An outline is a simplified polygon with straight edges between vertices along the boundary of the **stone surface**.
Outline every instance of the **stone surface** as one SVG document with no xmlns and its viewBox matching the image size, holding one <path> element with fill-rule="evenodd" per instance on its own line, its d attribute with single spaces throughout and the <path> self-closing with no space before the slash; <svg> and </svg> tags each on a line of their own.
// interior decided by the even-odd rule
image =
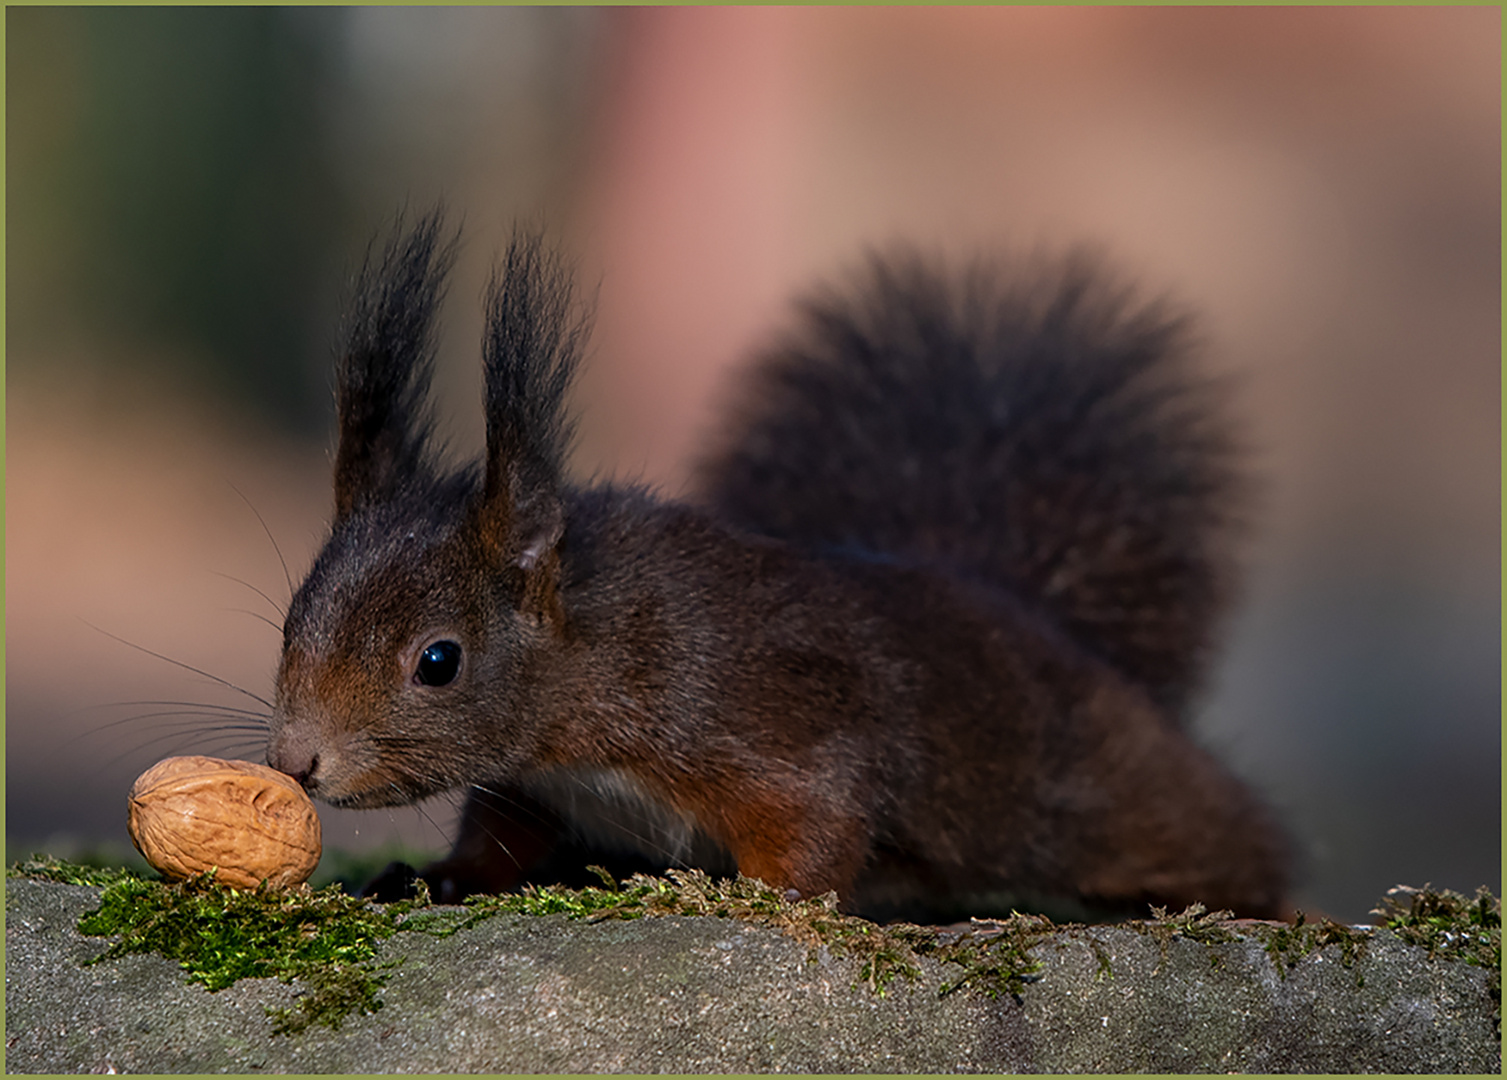
<svg viewBox="0 0 1507 1080">
<path fill-rule="evenodd" d="M 289 1036 L 274 1035 L 263 1009 L 292 1003 L 299 988 L 270 980 L 245 980 L 215 995 L 187 982 L 174 964 L 154 956 L 134 956 L 83 968 L 107 943 L 76 933 L 77 918 L 96 904 L 95 889 L 15 879 L 6 882 L 6 1069 L 18 1073 L 139 1072 L 871 1072 L 1023 1071 L 1500 1072 L 1501 1061 L 1486 970 L 1438 959 L 1379 931 L 1348 967 L 1336 945 L 1311 953 L 1281 975 L 1255 939 L 1208 945 L 1177 937 L 1164 942 L 1127 928 L 1094 927 L 1045 938 L 1033 952 L 1044 968 L 1019 995 L 992 999 L 968 988 L 940 998 L 937 990 L 957 968 L 926 961 L 918 981 L 897 980 L 883 998 L 858 985 L 856 962 L 809 949 L 770 929 L 714 918 L 665 918 L 586 924 L 555 917 L 500 916 L 447 939 L 400 933 L 383 946 L 383 960 L 397 961 L 378 1012 Z"/>
</svg>

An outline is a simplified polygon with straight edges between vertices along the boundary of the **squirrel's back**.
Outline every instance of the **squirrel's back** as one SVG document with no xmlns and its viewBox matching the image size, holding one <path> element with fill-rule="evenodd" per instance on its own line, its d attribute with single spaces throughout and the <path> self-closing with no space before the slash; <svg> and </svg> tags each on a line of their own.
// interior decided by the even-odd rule
<svg viewBox="0 0 1507 1080">
<path fill-rule="evenodd" d="M 1177 715 L 1202 672 L 1216 621 L 1229 593 L 1230 548 L 1243 488 L 1230 429 L 1215 386 L 1188 371 L 1186 323 L 1159 304 L 1143 305 L 1082 256 L 1008 269 L 980 264 L 951 275 L 910 254 L 873 260 L 847 293 L 824 293 L 804 304 L 800 325 L 750 370 L 720 449 L 700 465 L 702 496 L 720 516 L 741 527 L 805 547 L 898 557 L 1002 586 L 1032 603 Z"/>
</svg>

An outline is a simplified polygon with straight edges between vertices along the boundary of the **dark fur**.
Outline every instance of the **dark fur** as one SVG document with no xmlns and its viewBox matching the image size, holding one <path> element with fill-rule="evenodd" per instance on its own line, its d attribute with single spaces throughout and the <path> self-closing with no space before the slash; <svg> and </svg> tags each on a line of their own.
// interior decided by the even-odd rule
<svg viewBox="0 0 1507 1080">
<path fill-rule="evenodd" d="M 722 451 L 702 466 L 702 484 L 717 515 L 737 525 L 812 549 L 880 552 L 1002 587 L 1044 609 L 1073 635 L 1177 711 L 1197 684 L 1228 592 L 1231 532 L 1242 497 L 1230 429 L 1213 386 L 1187 372 L 1185 322 L 1157 306 L 1139 307 L 1082 256 L 1008 272 L 982 263 L 950 279 L 904 254 L 873 262 L 849 294 L 829 294 L 806 304 L 801 329 L 752 369 Z"/>
<path fill-rule="evenodd" d="M 1078 264 L 1024 290 L 979 276 L 951 282 L 912 262 L 877 263 L 855 298 L 808 307 L 806 331 L 761 367 L 752 404 L 704 475 L 708 510 L 659 500 L 638 490 L 566 483 L 564 397 L 582 345 L 567 278 L 533 237 L 515 238 L 487 300 L 487 453 L 483 470 L 441 476 L 429 463 L 421 399 L 433 310 L 447 260 L 433 217 L 393 242 L 363 281 L 356 332 L 342 366 L 334 532 L 288 613 L 269 761 L 337 805 L 384 806 L 474 784 L 456 851 L 424 873 L 446 897 L 569 871 L 571 858 L 736 869 L 809 896 L 835 888 L 849 909 L 875 915 L 997 913 L 1004 904 L 1054 899 L 1119 912 L 1198 901 L 1252 915 L 1277 915 L 1286 889 L 1283 839 L 1260 803 L 1170 722 L 1194 682 L 1223 590 L 1232 469 L 1224 428 L 1179 368 L 1176 324 L 1130 307 Z M 464 647 L 461 671 L 448 685 L 424 685 L 415 674 L 425 647 L 447 639 Z M 368 331 L 387 324 L 398 330 L 388 348 Z"/>
<path fill-rule="evenodd" d="M 334 478 L 337 519 L 363 506 L 395 498 L 404 489 L 421 489 L 433 483 L 435 474 L 429 447 L 433 424 L 428 411 L 427 394 L 433 370 L 435 314 L 443 295 L 443 281 L 454 260 L 454 244 L 441 242 L 439 216 L 431 215 L 404 237 L 389 244 L 375 262 L 370 256 L 362 270 L 344 330 L 345 341 L 337 364 L 337 408 L 340 434 Z"/>
</svg>

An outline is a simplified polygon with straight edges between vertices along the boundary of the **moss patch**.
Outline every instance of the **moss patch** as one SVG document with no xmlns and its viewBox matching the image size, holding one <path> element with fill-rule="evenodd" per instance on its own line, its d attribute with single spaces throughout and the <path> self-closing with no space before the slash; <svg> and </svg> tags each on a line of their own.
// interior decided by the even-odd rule
<svg viewBox="0 0 1507 1080">
<path fill-rule="evenodd" d="M 942 986 L 938 994 L 945 995 L 968 985 L 992 998 L 1007 994 L 1018 995 L 1025 985 L 1036 980 L 1042 963 L 1029 955 L 1029 950 L 1045 938 L 1065 929 L 1044 916 L 1014 913 L 1008 919 L 982 923 L 950 940 L 933 930 L 915 927 L 920 934 L 914 946 L 919 954 L 931 956 L 941 962 L 959 965 L 964 970 Z"/>
<path fill-rule="evenodd" d="M 1352 968 L 1370 936 L 1370 931 L 1347 926 L 1325 919 L 1310 924 L 1300 911 L 1292 924 L 1241 920 L 1237 922 L 1229 911 L 1208 912 L 1202 904 L 1195 903 L 1181 913 L 1171 914 L 1163 908 L 1152 907 L 1154 919 L 1126 924 L 1157 940 L 1164 961 L 1171 939 L 1181 938 L 1212 946 L 1237 941 L 1242 934 L 1259 940 L 1280 977 L 1284 978 L 1294 965 L 1310 953 L 1332 944 L 1339 944 L 1344 967 Z M 1218 966 L 1218 954 L 1210 952 L 1211 966 Z M 1357 985 L 1363 985 L 1362 978 L 1357 976 Z"/>
<path fill-rule="evenodd" d="M 7 874 L 102 888 L 99 907 L 85 914 L 77 924 L 81 934 L 117 938 L 92 964 L 134 953 L 156 953 L 178 963 L 190 979 L 214 993 L 248 977 L 271 977 L 287 983 L 299 980 L 304 987 L 294 1008 L 267 1010 L 277 1033 L 298 1032 L 317 1022 L 335 1028 L 353 1012 L 373 1012 L 382 1005 L 378 993 L 390 966 L 376 963 L 376 945 L 400 929 L 407 909 L 428 899 L 383 907 L 345 895 L 338 887 L 240 890 L 214 883 L 210 874 L 175 885 L 128 870 L 86 867 L 46 857 L 34 857 L 10 867 Z"/>
<path fill-rule="evenodd" d="M 1222 944 L 1236 940 L 1237 936 L 1227 925 L 1232 918 L 1232 912 L 1225 910 L 1210 912 L 1201 903 L 1195 903 L 1181 912 L 1173 915 L 1163 908 L 1152 906 L 1153 919 L 1149 920 L 1136 920 L 1126 924 L 1128 928 L 1141 932 L 1157 942 L 1160 954 L 1159 966 L 1166 961 L 1170 942 L 1179 937 L 1210 945 Z M 1107 958 L 1099 954 L 1101 973 L 1108 970 Z"/>
<path fill-rule="evenodd" d="M 1381 916 L 1385 927 L 1411 943 L 1426 947 L 1431 958 L 1441 956 L 1499 971 L 1501 966 L 1501 934 L 1500 901 L 1483 885 L 1472 899 L 1453 892 L 1399 886 L 1390 890 L 1373 914 Z"/>
<path fill-rule="evenodd" d="M 1310 953 L 1332 944 L 1340 945 L 1342 964 L 1351 969 L 1372 935 L 1367 931 L 1346 926 L 1325 918 L 1310 924 L 1300 911 L 1292 925 L 1275 924 L 1255 926 L 1253 933 L 1263 941 L 1264 947 L 1279 975 L 1284 978 L 1294 965 Z M 1357 975 L 1357 986 L 1363 985 L 1363 976 Z"/>
<path fill-rule="evenodd" d="M 18 862 L 7 868 L 7 877 L 20 877 L 93 887 L 104 887 L 126 879 L 142 879 L 141 873 L 128 868 L 106 867 L 60 860 L 46 855 L 34 855 L 29 858 Z"/>
<path fill-rule="evenodd" d="M 838 912 L 835 893 L 809 900 L 792 901 L 755 879 L 717 880 L 698 870 L 670 870 L 665 878 L 635 875 L 619 885 L 604 871 L 597 871 L 604 881 L 601 888 L 528 887 L 518 894 L 472 898 L 468 903 L 469 915 L 456 930 L 497 913 L 554 914 L 591 921 L 675 915 L 724 917 L 773 927 L 814 949 L 825 947 L 835 954 L 856 956 L 861 960 L 860 979 L 881 995 L 896 975 L 917 977 L 912 940 L 919 927 L 882 927 Z"/>
<path fill-rule="evenodd" d="M 318 1022 L 336 1028 L 351 1012 L 369 1012 L 381 1007 L 377 992 L 387 974 L 375 961 L 376 944 L 397 930 L 397 913 L 352 898 L 334 888 L 243 891 L 217 885 L 206 876 L 176 885 L 138 879 L 122 879 L 104 887 L 99 908 L 82 917 L 77 928 L 86 935 L 118 938 L 94 963 L 133 953 L 157 953 L 179 963 L 190 979 L 215 992 L 248 977 L 272 977 L 288 983 L 300 979 L 306 987 L 293 1009 L 269 1010 L 276 1032 L 296 1032 Z"/>
<path fill-rule="evenodd" d="M 1427 948 L 1430 959 L 1439 956 L 1486 968 L 1494 974 L 1489 988 L 1495 1009 L 1497 1034 L 1500 1039 L 1501 1001 L 1501 936 L 1500 901 L 1483 885 L 1472 899 L 1455 892 L 1397 886 L 1390 890 L 1372 914 L 1382 917 L 1382 925 L 1410 943 Z"/>
<path fill-rule="evenodd" d="M 698 870 L 670 870 L 664 879 L 637 874 L 620 885 L 601 869 L 602 888 L 527 887 L 519 894 L 474 898 L 468 902 L 469 914 L 446 929 L 432 923 L 430 932 L 453 932 L 497 913 L 554 914 L 591 921 L 677 915 L 731 918 L 772 927 L 811 948 L 813 961 L 818 948 L 860 960 L 859 982 L 883 996 L 897 975 L 912 981 L 919 976 L 918 957 L 925 956 L 961 967 L 963 972 L 940 988 L 941 995 L 971 985 L 990 995 L 1018 991 L 1041 966 L 1025 954 L 1033 944 L 1058 929 L 1045 917 L 1017 915 L 957 935 L 901 922 L 882 926 L 838 912 L 836 894 L 794 901 L 754 879 L 717 880 Z"/>
</svg>

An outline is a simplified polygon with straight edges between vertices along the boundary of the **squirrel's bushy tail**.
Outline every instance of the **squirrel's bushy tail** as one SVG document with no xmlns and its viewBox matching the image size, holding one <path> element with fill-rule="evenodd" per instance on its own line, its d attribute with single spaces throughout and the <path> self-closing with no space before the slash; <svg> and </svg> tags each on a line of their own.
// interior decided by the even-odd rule
<svg viewBox="0 0 1507 1080">
<path fill-rule="evenodd" d="M 1196 683 L 1229 589 L 1231 527 L 1237 521 L 1242 489 L 1235 445 L 1215 387 L 1188 370 L 1186 325 L 1159 305 L 1141 305 L 1080 255 L 1022 273 L 980 265 L 958 275 L 938 271 L 913 254 L 874 260 L 851 292 L 826 294 L 806 303 L 798 329 L 751 370 L 742 405 L 698 475 L 702 493 L 715 510 L 737 526 L 812 548 L 840 548 L 914 560 L 1010 588 L 1177 712 Z"/>
</svg>

